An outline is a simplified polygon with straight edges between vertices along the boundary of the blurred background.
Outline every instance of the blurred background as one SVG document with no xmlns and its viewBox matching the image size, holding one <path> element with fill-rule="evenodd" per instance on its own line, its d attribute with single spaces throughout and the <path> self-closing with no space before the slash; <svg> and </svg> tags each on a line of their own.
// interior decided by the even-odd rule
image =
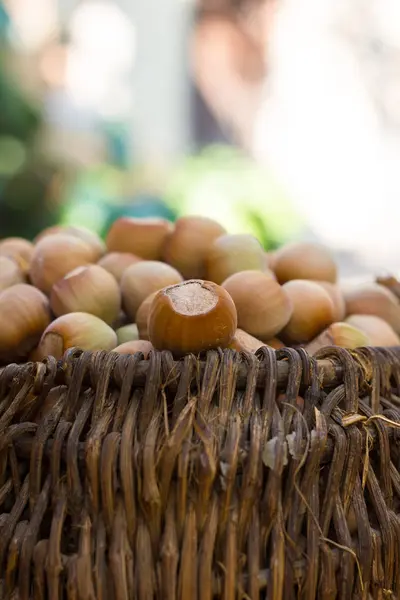
<svg viewBox="0 0 400 600">
<path fill-rule="evenodd" d="M 316 239 L 331 246 L 337 255 L 343 277 L 400 269 L 400 2 L 394 0 L 106 0 L 0 0 L 0 237 L 19 235 L 32 239 L 42 228 L 62 222 L 88 226 L 103 235 L 112 220 L 124 213 L 134 216 L 163 216 L 173 220 L 185 213 L 204 214 L 218 219 L 231 232 L 251 231 L 269 250 L 291 239 Z"/>
</svg>

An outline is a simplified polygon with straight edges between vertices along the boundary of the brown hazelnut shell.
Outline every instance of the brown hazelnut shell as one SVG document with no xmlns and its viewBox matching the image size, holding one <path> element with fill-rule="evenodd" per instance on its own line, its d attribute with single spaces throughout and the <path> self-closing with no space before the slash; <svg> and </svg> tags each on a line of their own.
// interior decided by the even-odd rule
<svg viewBox="0 0 400 600">
<path fill-rule="evenodd" d="M 284 342 L 291 343 L 302 343 L 309 342 L 334 321 L 334 305 L 328 292 L 320 285 L 316 282 L 304 280 L 291 280 L 282 286 L 289 298 L 293 307 L 293 311 L 289 321 L 279 336 Z"/>
<path fill-rule="evenodd" d="M 206 278 L 219 284 L 235 273 L 248 270 L 266 270 L 267 264 L 265 253 L 260 243 L 254 236 L 247 234 L 227 234 L 219 237 L 213 241 L 207 254 L 206 261 Z"/>
<path fill-rule="evenodd" d="M 182 277 L 180 273 L 171 266 L 160 261 L 141 261 L 132 265 L 125 270 L 121 282 L 121 289 L 123 306 L 124 310 L 134 323 L 136 320 L 136 314 L 143 301 L 151 294 L 169 285 L 173 285 L 182 281 Z"/>
<path fill-rule="evenodd" d="M 143 354 L 145 359 L 147 359 L 150 352 L 154 350 L 153 346 L 150 341 L 142 340 L 133 340 L 121 344 L 112 350 L 115 352 L 121 354 L 130 354 L 128 355 L 134 354 L 140 352 Z"/>
<path fill-rule="evenodd" d="M 17 237 L 9 237 L 0 241 L 0 255 L 3 255 L 11 257 L 17 262 L 20 268 L 25 275 L 27 274 L 34 249 L 34 245 L 27 240 Z"/>
<path fill-rule="evenodd" d="M 30 352 L 37 344 L 43 332 L 50 323 L 51 315 L 48 299 L 39 289 L 27 284 L 17 284 L 0 292 L 0 361 L 7 362 L 27 357 Z"/>
<path fill-rule="evenodd" d="M 114 276 L 114 277 L 119 284 L 126 269 L 133 264 L 141 261 L 142 259 L 135 255 L 130 253 L 120 252 L 110 252 L 100 259 L 97 264 Z"/>
<path fill-rule="evenodd" d="M 308 280 L 320 280 L 335 283 L 337 278 L 337 267 L 334 259 L 330 251 L 322 245 L 309 242 L 294 242 L 285 245 L 275 251 L 273 261 L 273 267 L 278 280 L 282 284 L 291 280 L 303 279 Z"/>
<path fill-rule="evenodd" d="M 0 292 L 14 285 L 21 283 L 25 283 L 26 279 L 22 271 L 17 262 L 13 257 L 0 254 Z"/>
<path fill-rule="evenodd" d="M 87 313 L 79 312 L 64 314 L 51 322 L 43 333 L 35 353 L 39 360 L 44 358 L 49 355 L 53 356 L 60 360 L 67 349 L 75 347 L 88 351 L 105 350 L 109 351 L 117 346 L 117 335 L 110 326 L 96 316 Z"/>
<path fill-rule="evenodd" d="M 54 234 L 43 237 L 36 245 L 31 261 L 29 273 L 31 282 L 44 293 L 49 294 L 53 285 L 71 271 L 77 267 L 88 265 L 94 262 L 95 257 L 92 248 L 85 242 L 76 236 L 61 234 Z"/>
<path fill-rule="evenodd" d="M 360 314 L 366 314 L 378 316 L 388 322 L 396 333 L 400 335 L 400 302 L 396 295 L 385 286 L 375 283 L 367 283 L 345 291 L 346 311 L 347 315 Z"/>
<path fill-rule="evenodd" d="M 272 275 L 265 271 L 244 271 L 233 275 L 223 282 L 222 287 L 228 291 L 234 302 L 237 310 L 239 327 L 251 335 L 264 341 L 277 335 L 288 322 L 292 312 L 291 303 L 283 288 Z"/>
<path fill-rule="evenodd" d="M 106 242 L 107 248 L 109 252 L 117 252 L 130 253 L 147 260 L 160 260 L 162 255 L 163 246 L 167 237 L 173 230 L 173 225 L 171 222 L 161 218 L 141 218 L 121 217 L 112 224 L 107 235 Z"/>
<path fill-rule="evenodd" d="M 111 274 L 97 264 L 78 267 L 56 282 L 53 286 L 50 295 L 50 301 L 51 309 L 57 317 L 72 312 L 83 312 L 95 315 L 110 325 L 116 321 L 120 313 L 121 305 L 121 293 L 117 282 Z"/>
<path fill-rule="evenodd" d="M 237 329 L 237 315 L 235 306 L 228 292 L 213 282 L 198 280 L 189 280 L 182 283 L 168 287 L 158 292 L 154 298 L 151 306 L 148 321 L 149 338 L 155 348 L 160 350 L 167 349 L 179 356 L 189 353 L 197 354 L 208 349 L 229 346 Z"/>
<path fill-rule="evenodd" d="M 206 217 L 196 216 L 185 216 L 178 219 L 175 224 L 175 229 L 166 239 L 163 251 L 163 260 L 179 271 L 185 279 L 200 278 L 206 278 L 206 259 L 211 243 L 217 238 L 226 233 L 225 228 L 215 221 Z"/>
</svg>

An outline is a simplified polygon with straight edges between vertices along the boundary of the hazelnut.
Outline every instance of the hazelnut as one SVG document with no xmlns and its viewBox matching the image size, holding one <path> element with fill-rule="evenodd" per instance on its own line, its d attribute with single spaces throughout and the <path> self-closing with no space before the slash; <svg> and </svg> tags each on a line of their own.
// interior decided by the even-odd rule
<svg viewBox="0 0 400 600">
<path fill-rule="evenodd" d="M 165 219 L 157 218 L 137 218 L 121 217 L 113 223 L 108 233 L 106 241 L 108 252 L 130 253 L 147 260 L 160 260 L 162 255 L 162 251 L 166 238 L 173 230 L 173 224 Z"/>
<path fill-rule="evenodd" d="M 127 324 L 117 329 L 116 332 L 118 344 L 119 345 L 123 344 L 127 342 L 131 342 L 139 340 L 139 335 L 138 326 L 135 324 Z"/>
<path fill-rule="evenodd" d="M 359 287 L 345 291 L 346 311 L 347 315 L 361 314 L 378 316 L 386 321 L 394 330 L 398 334 L 400 334 L 400 301 L 394 293 L 384 286 L 376 283 L 372 283 L 357 286 Z"/>
<path fill-rule="evenodd" d="M 0 292 L 7 288 L 19 283 L 23 283 L 26 281 L 23 273 L 18 264 L 12 257 L 8 256 L 4 256 L 0 254 Z"/>
<path fill-rule="evenodd" d="M 346 315 L 346 306 L 344 296 L 342 291 L 339 285 L 328 282 L 318 281 L 318 284 L 322 286 L 328 293 L 333 303 L 334 307 L 334 320 L 337 322 L 343 321 Z"/>
<path fill-rule="evenodd" d="M 53 356 L 57 359 L 61 359 L 67 349 L 76 347 L 86 351 L 106 350 L 110 351 L 117 346 L 117 337 L 114 331 L 109 326 L 96 316 L 87 313 L 79 312 L 74 313 L 69 313 L 58 318 L 48 325 L 41 338 L 39 344 L 35 353 L 37 360 L 41 360 L 47 356 Z"/>
<path fill-rule="evenodd" d="M 133 264 L 141 261 L 142 259 L 130 253 L 114 252 L 110 252 L 100 259 L 97 264 L 107 271 L 112 274 L 119 284 L 126 269 Z"/>
<path fill-rule="evenodd" d="M 86 243 L 92 249 L 92 258 L 91 262 L 97 262 L 105 253 L 106 248 L 104 243 L 96 233 L 84 227 L 56 225 L 57 226 L 52 226 L 42 231 L 34 240 L 35 244 L 37 243 L 46 237 L 57 234 L 67 235 L 75 237 Z"/>
<path fill-rule="evenodd" d="M 349 349 L 354 349 L 358 347 L 364 347 L 370 345 L 370 340 L 368 336 L 359 329 L 343 322 L 335 322 L 326 329 L 316 338 L 306 346 L 306 350 L 312 355 L 316 353 L 320 349 L 327 346 L 337 346 Z"/>
<path fill-rule="evenodd" d="M 327 291 L 322 286 L 315 282 L 303 280 L 291 280 L 282 286 L 289 298 L 293 307 L 293 311 L 289 321 L 281 333 L 280 337 L 285 341 L 297 343 L 303 343 L 311 340 L 318 335 L 321 331 L 332 323 L 334 319 L 334 305 Z"/>
<path fill-rule="evenodd" d="M 37 344 L 43 332 L 50 323 L 51 315 L 48 300 L 44 294 L 33 286 L 22 283 L 8 288 L 0 293 L 0 361 L 7 362 L 27 357 L 30 352 Z"/>
<path fill-rule="evenodd" d="M 32 243 L 22 238 L 15 237 L 4 238 L 0 243 L 0 255 L 8 256 L 14 259 L 25 276 L 28 272 L 31 259 L 34 249 L 34 247 Z"/>
<path fill-rule="evenodd" d="M 257 239 L 251 235 L 243 234 L 231 235 L 227 234 L 219 237 L 212 242 L 206 257 L 206 274 L 208 279 L 220 284 L 232 274 L 248 270 L 263 270 L 267 268 L 265 253 L 261 245 Z"/>
<path fill-rule="evenodd" d="M 31 282 L 44 293 L 49 294 L 53 285 L 68 273 L 77 267 L 87 265 L 93 262 L 94 257 L 92 248 L 82 240 L 74 236 L 63 234 L 47 235 L 37 243 L 31 261 L 29 274 Z"/>
<path fill-rule="evenodd" d="M 135 320 L 138 330 L 140 339 L 144 340 L 148 340 L 148 317 L 150 310 L 151 305 L 154 298 L 157 292 L 153 292 L 142 302 L 137 311 Z"/>
<path fill-rule="evenodd" d="M 208 349 L 220 347 L 225 348 L 230 344 L 237 328 L 237 316 L 235 306 L 229 294 L 221 287 L 211 282 L 199 280 L 188 280 L 188 281 L 167 287 L 157 293 L 152 302 L 148 322 L 149 337 L 154 347 L 160 350 L 167 349 L 179 356 L 189 353 L 197 354 Z"/>
<path fill-rule="evenodd" d="M 166 286 L 178 283 L 182 281 L 182 276 L 172 267 L 164 263 L 157 261 L 142 261 L 128 267 L 124 273 L 121 282 L 121 289 L 124 309 L 126 313 L 132 321 L 136 321 L 136 313 L 141 304 L 150 294 L 163 288 Z"/>
<path fill-rule="evenodd" d="M 374 315 L 359 315 L 355 314 L 347 317 L 346 322 L 362 331 L 369 338 L 371 346 L 383 347 L 398 346 L 400 345 L 400 339 L 398 335 L 388 323 L 383 319 Z"/>
<path fill-rule="evenodd" d="M 147 359 L 150 352 L 154 349 L 152 345 L 149 341 L 143 340 L 137 340 L 133 341 L 129 341 L 121 344 L 112 350 L 115 352 L 121 354 L 134 354 L 140 352 L 143 354 L 145 359 Z"/>
<path fill-rule="evenodd" d="M 213 220 L 205 217 L 197 216 L 185 216 L 176 221 L 174 230 L 166 239 L 163 251 L 163 260 L 178 270 L 185 279 L 194 278 L 202 278 L 206 276 L 206 259 L 211 243 L 220 236 L 226 233 L 226 230 L 219 224 Z"/>
<path fill-rule="evenodd" d="M 333 257 L 327 248 L 319 244 L 304 242 L 297 242 L 288 244 L 275 251 L 273 260 L 274 270 L 278 280 L 282 284 L 292 280 L 304 279 L 307 280 L 320 280 L 335 283 L 337 278 L 337 268 Z"/>
<path fill-rule="evenodd" d="M 50 296 L 50 303 L 52 311 L 57 316 L 73 312 L 85 312 L 95 315 L 110 325 L 118 318 L 121 306 L 121 296 L 118 284 L 113 276 L 99 265 L 89 265 L 76 268 L 55 283 L 52 288 Z"/>
<path fill-rule="evenodd" d="M 237 310 L 239 327 L 253 336 L 262 340 L 267 340 L 277 335 L 289 321 L 292 311 L 292 305 L 283 287 L 267 272 L 251 271 L 244 271 L 233 275 L 223 282 L 222 287 L 228 291 L 234 302 Z"/>
<path fill-rule="evenodd" d="M 254 353 L 260 348 L 266 345 L 266 344 L 242 330 L 237 328 L 233 339 L 229 346 L 229 348 L 233 349 L 240 352 L 245 352 Z"/>
</svg>

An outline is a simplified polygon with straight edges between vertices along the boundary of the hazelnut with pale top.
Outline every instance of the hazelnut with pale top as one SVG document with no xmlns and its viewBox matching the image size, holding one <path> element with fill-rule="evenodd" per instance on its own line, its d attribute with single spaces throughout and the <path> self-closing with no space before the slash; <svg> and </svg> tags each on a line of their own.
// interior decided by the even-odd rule
<svg viewBox="0 0 400 600">
<path fill-rule="evenodd" d="M 167 349 L 180 356 L 189 353 L 197 354 L 208 349 L 220 347 L 225 348 L 229 345 L 235 334 L 237 327 L 237 312 L 233 301 L 228 292 L 215 283 L 201 280 L 190 280 L 167 287 L 156 294 L 152 302 L 148 319 L 148 326 L 149 338 L 155 348 L 160 350 Z"/>
</svg>

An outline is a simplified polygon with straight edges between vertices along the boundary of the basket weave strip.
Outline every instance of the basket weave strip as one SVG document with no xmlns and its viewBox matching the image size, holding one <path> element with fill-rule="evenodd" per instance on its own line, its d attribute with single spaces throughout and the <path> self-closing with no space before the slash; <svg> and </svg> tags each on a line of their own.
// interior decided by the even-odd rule
<svg viewBox="0 0 400 600">
<path fill-rule="evenodd" d="M 324 349 L 313 359 L 300 349 L 271 350 L 263 347 L 255 356 L 228 351 L 211 351 L 201 360 L 189 355 L 177 364 L 169 352 L 154 352 L 145 362 L 142 355 L 120 356 L 114 353 L 69 351 L 61 362 L 50 358 L 41 363 L 7 366 L 0 370 L 0 598 L 72 600 L 232 599 L 311 600 L 400 598 L 400 349 L 369 348 L 350 353 L 340 348 Z"/>
</svg>

